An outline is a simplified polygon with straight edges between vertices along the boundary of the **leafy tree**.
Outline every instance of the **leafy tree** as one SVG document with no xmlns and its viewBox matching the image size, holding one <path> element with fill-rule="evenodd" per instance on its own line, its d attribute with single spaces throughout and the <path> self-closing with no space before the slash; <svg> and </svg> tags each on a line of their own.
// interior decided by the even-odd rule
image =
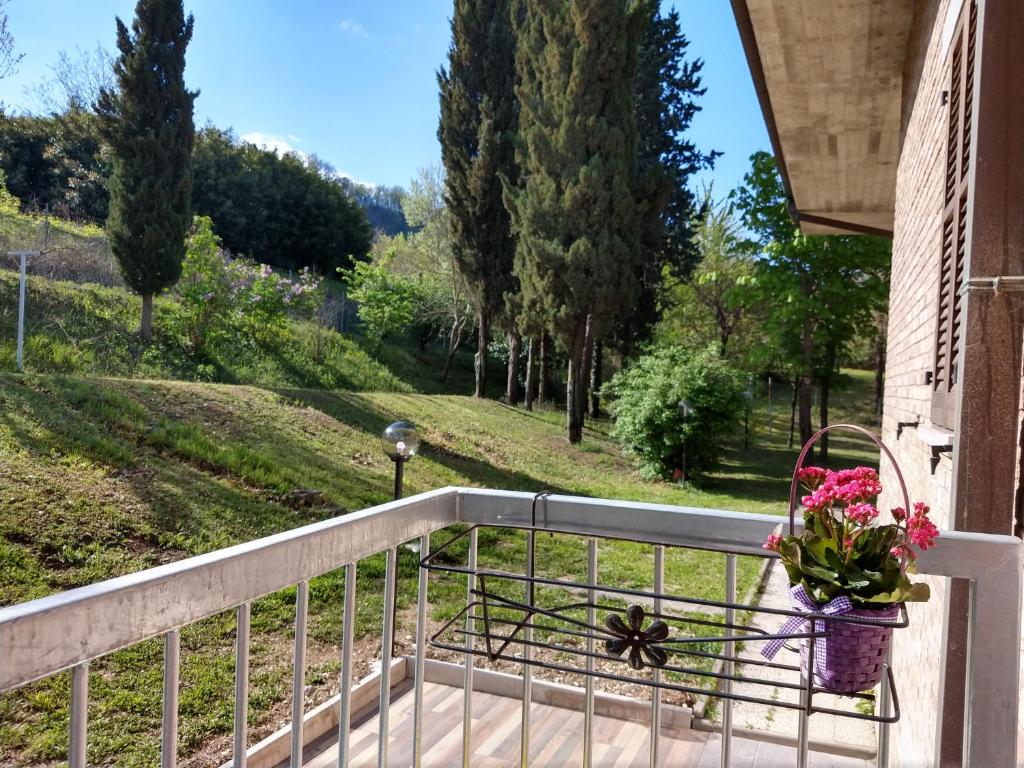
<svg viewBox="0 0 1024 768">
<path fill-rule="evenodd" d="M 372 242 L 372 232 L 365 213 L 331 167 L 315 158 L 304 159 L 295 154 L 280 155 L 238 140 L 231 131 L 208 126 L 198 132 L 194 156 L 193 205 L 198 213 L 211 217 L 229 250 L 249 256 L 283 269 L 314 268 L 325 274 L 333 273 L 336 267 L 350 267 L 352 259 L 364 258 Z"/>
<path fill-rule="evenodd" d="M 688 479 L 714 468 L 723 453 L 725 439 L 739 424 L 745 408 L 743 375 L 719 357 L 713 349 L 696 352 L 677 346 L 655 347 L 612 379 L 606 388 L 615 422 L 613 433 L 637 459 L 643 476 Z M 679 405 L 685 400 L 690 412 L 685 415 Z"/>
<path fill-rule="evenodd" d="M 10 0 L 0 0 L 0 80 L 16 72 L 19 65 L 25 54 L 16 52 L 14 39 L 8 25 L 8 16 L 4 8 Z"/>
<path fill-rule="evenodd" d="M 393 252 L 374 263 L 358 262 L 349 270 L 339 270 L 348 287 L 348 296 L 358 304 L 358 315 L 363 324 L 366 337 L 374 347 L 375 353 L 379 353 L 385 339 L 388 335 L 400 333 L 412 323 L 416 297 L 415 284 L 410 280 L 389 271 L 389 263 L 394 256 Z"/>
<path fill-rule="evenodd" d="M 709 192 L 693 237 L 700 260 L 689 281 L 696 299 L 711 313 L 718 331 L 718 348 L 721 355 L 726 356 L 729 343 L 744 321 L 748 319 L 754 307 L 751 290 L 754 286 L 754 265 L 748 244 L 741 236 L 740 226 L 731 204 L 726 203 L 716 207 L 711 201 Z"/>
<path fill-rule="evenodd" d="M 515 92 L 515 38 L 512 26 L 511 0 L 455 0 L 448 68 L 437 73 L 440 90 L 440 120 L 438 132 L 446 175 L 446 198 L 452 221 L 455 261 L 472 294 L 477 311 L 476 397 L 485 397 L 487 348 L 493 318 L 504 311 L 506 293 L 516 290 L 512 268 L 515 248 L 511 235 L 509 215 L 502 201 L 501 177 L 514 183 L 517 177 L 513 140 L 517 122 Z"/>
<path fill-rule="evenodd" d="M 193 31 L 193 16 L 185 18 L 181 0 L 138 0 L 131 31 L 117 18 L 117 45 L 120 52 L 115 68 L 118 91 L 103 89 L 97 107 L 102 120 L 102 132 L 113 152 L 113 172 L 110 182 L 110 211 L 106 226 L 111 248 L 130 288 L 142 296 L 141 334 L 144 339 L 151 339 L 153 296 L 180 279 L 185 235 L 191 222 L 192 151 L 194 138 L 193 105 L 197 93 L 187 90 L 184 81 L 185 53 Z"/>
<path fill-rule="evenodd" d="M 591 341 L 602 336 L 606 325 L 630 312 L 637 298 L 637 206 L 635 198 L 636 139 L 634 101 L 637 43 L 644 18 L 635 5 L 619 0 L 582 0 L 568 4 L 525 3 L 518 21 L 518 52 L 522 185 L 507 184 L 506 196 L 518 238 L 515 267 L 521 286 L 523 312 L 540 318 L 568 353 L 567 428 L 570 443 L 582 440 Z"/>
<path fill-rule="evenodd" d="M 415 322 L 422 349 L 431 338 L 436 337 L 446 342 L 446 360 L 441 372 L 441 381 L 447 381 L 456 354 L 464 339 L 473 329 L 474 308 L 467 291 L 465 281 L 455 265 L 451 217 L 445 203 L 443 169 L 433 166 L 420 170 L 402 198 L 403 218 L 414 229 L 408 234 L 392 237 L 380 236 L 374 244 L 373 253 L 375 258 L 382 258 L 392 251 L 388 264 L 392 272 L 415 282 L 416 288 Z"/>
<path fill-rule="evenodd" d="M 789 216 L 784 188 L 773 158 L 763 151 L 752 156 L 752 168 L 735 194 L 737 209 L 742 212 L 744 223 L 756 237 L 761 253 L 756 266 L 756 298 L 766 308 L 765 329 L 774 341 L 766 347 L 778 354 L 786 365 L 797 372 L 796 402 L 801 445 L 812 435 L 812 390 L 816 383 L 820 391 L 819 425 L 827 426 L 830 390 L 851 342 L 860 334 L 872 331 L 877 313 L 885 308 L 892 244 L 881 238 L 862 236 L 804 236 Z M 822 461 L 827 460 L 828 444 L 824 437 L 819 443 Z"/>
<path fill-rule="evenodd" d="M 114 57 L 102 45 L 98 44 L 92 51 L 76 47 L 74 56 L 66 51 L 59 51 L 57 63 L 51 69 L 52 75 L 26 90 L 44 113 L 56 115 L 79 111 L 92 111 L 98 101 L 103 90 L 114 91 L 117 86 L 114 76 Z"/>
<path fill-rule="evenodd" d="M 26 209 L 33 210 L 48 209 L 54 214 L 65 218 L 101 224 L 107 217 L 109 196 L 107 188 L 110 171 L 110 152 L 100 136 L 99 119 L 91 112 L 77 109 L 47 117 L 28 116 L 0 116 L 0 168 L 6 173 L 11 191 L 21 198 Z"/>
</svg>

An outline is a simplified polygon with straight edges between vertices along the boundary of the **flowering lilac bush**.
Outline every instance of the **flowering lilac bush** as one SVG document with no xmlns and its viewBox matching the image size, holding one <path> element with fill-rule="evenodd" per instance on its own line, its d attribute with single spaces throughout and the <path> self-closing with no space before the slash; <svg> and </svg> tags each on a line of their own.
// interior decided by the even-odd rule
<svg viewBox="0 0 1024 768">
<path fill-rule="evenodd" d="M 301 270 L 296 279 L 289 279 L 275 272 L 269 267 L 244 258 L 235 258 L 224 251 L 208 217 L 196 216 L 188 239 L 181 279 L 175 289 L 179 299 L 178 308 L 170 324 L 184 339 L 194 354 L 205 355 L 211 347 L 228 343 L 267 347 L 287 339 L 289 317 L 309 317 L 322 299 L 321 280 L 308 269 Z"/>
<path fill-rule="evenodd" d="M 909 582 L 907 572 L 913 573 L 916 554 L 912 545 L 926 551 L 940 533 L 928 517 L 929 508 L 919 501 L 910 515 L 902 507 L 890 510 L 895 523 L 878 524 L 879 511 L 875 503 L 882 489 L 876 470 L 866 467 L 836 471 L 807 466 L 799 471 L 798 478 L 807 492 L 801 499 L 804 510 L 804 531 L 798 536 L 780 534 L 781 526 L 764 543 L 764 549 L 778 552 L 793 585 L 802 584 L 808 594 L 818 603 L 825 603 L 840 594 L 847 595 L 856 607 L 912 601 L 927 601 L 930 590 L 926 584 Z"/>
</svg>

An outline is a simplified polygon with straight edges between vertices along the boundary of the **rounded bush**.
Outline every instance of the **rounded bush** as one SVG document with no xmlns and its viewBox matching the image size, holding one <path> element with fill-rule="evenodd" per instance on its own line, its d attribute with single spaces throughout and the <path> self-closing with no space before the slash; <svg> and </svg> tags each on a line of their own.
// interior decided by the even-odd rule
<svg viewBox="0 0 1024 768">
<path fill-rule="evenodd" d="M 612 379 L 606 390 L 611 397 L 611 409 L 615 422 L 613 433 L 628 453 L 637 458 L 643 477 L 680 478 L 684 467 L 688 478 L 698 477 L 718 464 L 724 449 L 724 441 L 740 423 L 745 409 L 743 374 L 709 350 L 695 351 L 676 346 L 662 346 L 653 349 Z M 689 414 L 684 416 L 683 402 L 687 403 Z"/>
</svg>

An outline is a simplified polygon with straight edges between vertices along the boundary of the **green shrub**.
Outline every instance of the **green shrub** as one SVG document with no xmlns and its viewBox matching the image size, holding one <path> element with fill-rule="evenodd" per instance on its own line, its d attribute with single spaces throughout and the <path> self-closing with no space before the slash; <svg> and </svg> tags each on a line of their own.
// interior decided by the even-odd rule
<svg viewBox="0 0 1024 768">
<path fill-rule="evenodd" d="M 221 249 L 221 239 L 215 234 L 210 217 L 196 216 L 187 241 L 181 279 L 174 289 L 178 299 L 177 310 L 170 319 L 170 332 L 179 335 L 197 357 L 204 358 L 213 349 L 227 345 L 247 345 L 254 350 L 281 344 L 288 339 L 288 317 L 308 318 L 322 300 L 321 280 L 304 268 L 294 280 L 283 277 L 269 267 L 244 258 L 234 258 Z"/>
<path fill-rule="evenodd" d="M 679 477 L 684 464 L 687 478 L 698 477 L 715 466 L 722 455 L 724 440 L 740 422 L 745 408 L 743 375 L 709 350 L 697 352 L 676 346 L 666 346 L 653 349 L 614 377 L 605 390 L 612 397 L 611 408 L 615 421 L 613 433 L 622 443 L 627 452 L 635 456 L 645 477 Z M 685 419 L 680 403 L 686 401 L 691 411 Z"/>
<path fill-rule="evenodd" d="M 392 249 L 375 263 L 356 262 L 351 270 L 337 270 L 348 287 L 348 297 L 358 304 L 358 315 L 363 325 L 364 334 L 373 347 L 375 354 L 379 354 L 384 340 L 388 335 L 401 333 L 412 323 L 417 302 L 417 285 L 413 280 L 392 272 L 389 267 L 397 253 Z"/>
</svg>

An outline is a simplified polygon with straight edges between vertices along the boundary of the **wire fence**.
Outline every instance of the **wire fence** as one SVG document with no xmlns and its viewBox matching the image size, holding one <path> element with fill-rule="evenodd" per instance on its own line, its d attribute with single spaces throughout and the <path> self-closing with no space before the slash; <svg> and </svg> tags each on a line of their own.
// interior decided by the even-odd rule
<svg viewBox="0 0 1024 768">
<path fill-rule="evenodd" d="M 110 250 L 107 240 L 98 228 L 93 234 L 91 228 L 70 228 L 62 223 L 40 217 L 37 221 L 16 227 L 0 228 L 0 269 L 18 271 L 20 258 L 13 254 L 24 251 L 32 253 L 26 264 L 27 274 L 55 280 L 64 280 L 79 283 L 92 283 L 110 287 L 119 287 L 124 285 L 116 260 Z"/>
</svg>

